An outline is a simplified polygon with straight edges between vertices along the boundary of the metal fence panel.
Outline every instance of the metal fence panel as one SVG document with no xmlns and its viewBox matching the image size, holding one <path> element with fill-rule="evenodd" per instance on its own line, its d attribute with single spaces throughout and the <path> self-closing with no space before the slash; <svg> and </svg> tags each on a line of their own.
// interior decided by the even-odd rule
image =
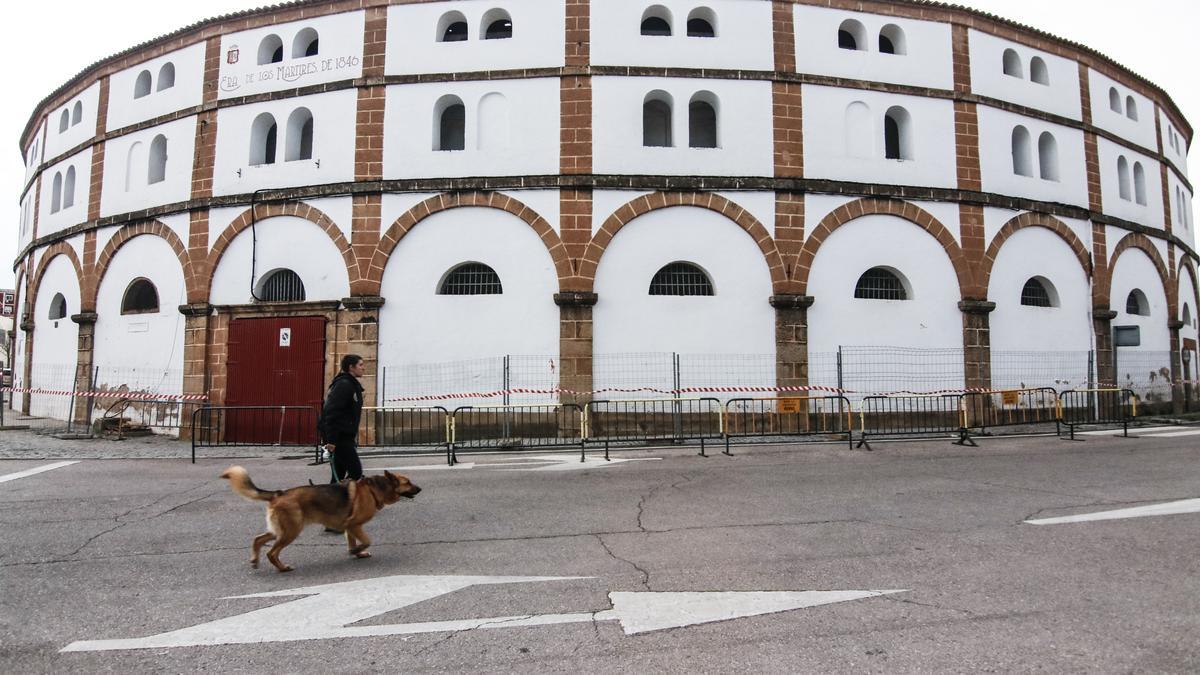
<svg viewBox="0 0 1200 675">
<path fill-rule="evenodd" d="M 848 443 L 852 445 L 853 425 L 851 402 L 842 396 L 816 397 L 745 398 L 729 400 L 725 406 L 724 428 L 726 440 L 726 454 L 729 454 L 729 440 L 734 437 L 794 437 L 815 436 L 825 439 L 835 436 L 845 436 Z"/>
</svg>

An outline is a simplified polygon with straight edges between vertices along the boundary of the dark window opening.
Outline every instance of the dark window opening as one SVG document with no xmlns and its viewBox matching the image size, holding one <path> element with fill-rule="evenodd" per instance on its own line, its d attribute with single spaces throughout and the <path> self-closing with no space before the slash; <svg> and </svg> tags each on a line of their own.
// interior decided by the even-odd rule
<svg viewBox="0 0 1200 675">
<path fill-rule="evenodd" d="M 857 42 L 853 34 L 846 30 L 838 30 L 838 44 L 839 48 L 851 50 L 858 50 Z"/>
<path fill-rule="evenodd" d="M 58 320 L 67 317 L 67 309 L 65 297 L 60 292 L 53 297 L 51 302 L 48 317 L 51 320 Z"/>
<path fill-rule="evenodd" d="M 258 295 L 261 301 L 274 302 L 297 302 L 306 300 L 305 288 L 302 281 L 296 273 L 289 269 L 279 269 L 268 274 L 261 284 L 261 289 Z"/>
<path fill-rule="evenodd" d="M 512 23 L 510 19 L 501 19 L 493 22 L 486 28 L 484 39 L 507 39 L 512 37 L 513 33 Z"/>
<path fill-rule="evenodd" d="M 908 296 L 904 284 L 896 274 L 884 268 L 877 267 L 869 270 L 861 276 L 856 285 L 854 295 L 855 299 L 890 300 L 907 300 Z"/>
<path fill-rule="evenodd" d="M 1041 281 L 1035 278 L 1031 278 L 1025 284 L 1022 290 L 1021 299 L 1021 305 L 1025 306 L 1040 307 L 1052 307 L 1053 303 L 1046 287 Z"/>
<path fill-rule="evenodd" d="M 131 282 L 122 299 L 121 314 L 155 313 L 159 311 L 159 299 L 155 286 L 148 280 L 141 277 Z"/>
<path fill-rule="evenodd" d="M 446 151 L 460 151 L 465 149 L 465 108 L 463 104 L 455 104 L 447 107 L 442 113 L 440 123 L 439 150 Z"/>
<path fill-rule="evenodd" d="M 671 29 L 666 20 L 660 17 L 648 17 L 642 21 L 641 28 L 641 35 L 648 36 L 671 36 Z"/>
<path fill-rule="evenodd" d="M 886 116 L 884 121 L 885 139 L 885 159 L 902 159 L 901 153 L 900 130 L 898 122 L 891 116 Z"/>
<path fill-rule="evenodd" d="M 690 37 L 695 37 L 710 38 L 715 37 L 715 31 L 710 22 L 705 19 L 699 18 L 692 18 L 687 21 L 687 35 Z"/>
<path fill-rule="evenodd" d="M 488 265 L 473 262 L 463 264 L 455 268 L 447 274 L 439 288 L 438 295 L 497 295 L 503 293 L 502 284 L 496 272 Z"/>
<path fill-rule="evenodd" d="M 1143 293 L 1139 289 L 1135 289 L 1127 296 L 1126 307 L 1126 313 L 1131 315 L 1148 316 L 1149 312 L 1148 303 Z"/>
<path fill-rule="evenodd" d="M 467 22 L 459 21 L 451 23 L 446 29 L 442 41 L 445 42 L 453 42 L 466 41 L 468 38 L 468 27 Z"/>
<path fill-rule="evenodd" d="M 655 274 L 649 286 L 649 295 L 656 296 L 714 296 L 714 290 L 711 281 L 703 270 L 693 264 L 684 262 L 674 262 L 665 266 Z"/>
</svg>

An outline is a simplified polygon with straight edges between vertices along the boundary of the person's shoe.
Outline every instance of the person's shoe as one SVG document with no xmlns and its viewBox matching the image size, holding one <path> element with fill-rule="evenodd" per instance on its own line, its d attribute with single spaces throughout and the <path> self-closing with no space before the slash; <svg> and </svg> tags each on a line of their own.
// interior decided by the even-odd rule
<svg viewBox="0 0 1200 675">
<path fill-rule="evenodd" d="M 325 527 L 324 530 L 325 533 L 340 534 L 345 533 L 341 530 L 336 529 L 328 527 Z"/>
</svg>

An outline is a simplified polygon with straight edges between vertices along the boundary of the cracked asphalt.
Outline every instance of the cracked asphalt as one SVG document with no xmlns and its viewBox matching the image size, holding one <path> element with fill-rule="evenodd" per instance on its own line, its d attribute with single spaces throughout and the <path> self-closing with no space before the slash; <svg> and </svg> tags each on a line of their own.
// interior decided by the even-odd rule
<svg viewBox="0 0 1200 675">
<path fill-rule="evenodd" d="M 622 451 L 614 456 L 663 458 L 573 471 L 523 471 L 500 465 L 520 456 L 459 456 L 475 466 L 445 469 L 441 457 L 370 457 L 366 469 L 421 466 L 407 474 L 424 489 L 415 500 L 388 507 L 366 527 L 375 542 L 371 560 L 351 560 L 340 537 L 311 528 L 281 556 L 297 570 L 287 574 L 248 567 L 250 539 L 263 528 L 263 505 L 237 497 L 217 475 L 236 460 L 265 490 L 327 480 L 327 469 L 257 451 L 235 460 L 207 456 L 192 466 L 178 442 L 150 439 L 128 444 L 97 441 L 46 443 L 34 432 L 0 431 L 0 476 L 25 471 L 65 457 L 79 463 L 0 484 L 0 598 L 0 670 L 13 673 L 168 672 L 724 673 L 733 672 L 1200 672 L 1200 513 L 1035 527 L 1022 521 L 1200 497 L 1200 449 L 1193 438 L 1093 438 L 1074 443 L 1045 437 L 983 439 L 979 448 L 961 448 L 943 440 L 874 444 L 875 452 L 850 451 L 842 445 L 735 446 L 734 456 L 697 457 L 693 447 Z M 277 605 L 293 598 L 229 597 L 392 575 L 502 575 L 576 577 L 552 582 L 474 586 L 366 619 L 362 625 L 591 613 L 592 621 L 408 635 L 100 652 L 59 652 L 73 641 L 144 637 Z M 907 589 L 904 593 L 633 635 L 596 614 L 613 608 L 609 592 L 874 590 Z"/>
</svg>

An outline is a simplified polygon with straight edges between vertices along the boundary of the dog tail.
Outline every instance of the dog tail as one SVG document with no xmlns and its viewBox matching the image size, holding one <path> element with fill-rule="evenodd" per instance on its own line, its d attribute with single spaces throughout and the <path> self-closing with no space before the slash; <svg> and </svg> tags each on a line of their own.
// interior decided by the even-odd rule
<svg viewBox="0 0 1200 675">
<path fill-rule="evenodd" d="M 266 491 L 259 488 L 252 482 L 246 470 L 240 466 L 232 466 L 221 474 L 221 478 L 228 479 L 233 490 L 240 495 L 248 499 L 255 500 L 268 501 L 281 493 L 274 491 Z"/>
</svg>

